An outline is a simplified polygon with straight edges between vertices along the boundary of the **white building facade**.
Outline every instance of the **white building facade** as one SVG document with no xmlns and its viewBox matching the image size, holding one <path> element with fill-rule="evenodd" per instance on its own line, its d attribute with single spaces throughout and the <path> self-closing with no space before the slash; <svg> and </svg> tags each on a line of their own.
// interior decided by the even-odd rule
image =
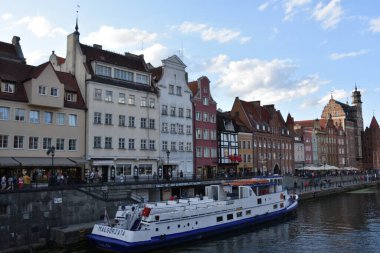
<svg viewBox="0 0 380 253">
<path fill-rule="evenodd" d="M 191 97 L 191 92 L 187 85 L 187 74 L 185 70 L 186 66 L 178 56 L 174 55 L 162 61 L 163 65 L 160 67 L 152 70 L 153 79 L 156 81 L 160 92 L 159 102 L 160 106 L 160 165 L 159 176 L 168 179 L 180 177 L 188 178 L 193 176 L 194 172 L 193 143 L 193 111 Z"/>
</svg>

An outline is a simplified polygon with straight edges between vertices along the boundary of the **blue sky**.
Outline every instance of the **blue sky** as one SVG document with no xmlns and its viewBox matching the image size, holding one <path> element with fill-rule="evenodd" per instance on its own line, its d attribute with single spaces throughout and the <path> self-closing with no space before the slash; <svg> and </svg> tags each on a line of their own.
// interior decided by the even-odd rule
<svg viewBox="0 0 380 253">
<path fill-rule="evenodd" d="M 66 36 L 74 31 L 76 12 L 78 8 L 80 41 L 86 44 L 101 44 L 104 49 L 120 53 L 129 52 L 139 54 L 143 53 L 147 62 L 151 62 L 155 66 L 159 66 L 162 60 L 174 54 L 179 55 L 187 66 L 190 82 L 203 75 L 208 77 L 211 82 L 213 96 L 222 110 L 231 110 L 235 96 L 248 101 L 260 99 L 262 104 L 274 104 L 282 113 L 285 119 L 288 112 L 297 120 L 320 118 L 324 106 L 332 96 L 340 102 L 351 101 L 351 93 L 356 85 L 362 93 L 364 122 L 367 127 L 373 115 L 380 121 L 380 72 L 379 68 L 380 50 L 380 1 L 368 0 L 313 0 L 213 1 L 180 1 L 176 0 L 158 1 L 126 1 L 72 0 L 63 1 L 19 0 L 0 0 L 0 40 L 10 43 L 13 35 L 20 36 L 22 48 L 28 64 L 34 65 L 46 62 L 53 49 L 60 56 L 66 57 Z"/>
</svg>

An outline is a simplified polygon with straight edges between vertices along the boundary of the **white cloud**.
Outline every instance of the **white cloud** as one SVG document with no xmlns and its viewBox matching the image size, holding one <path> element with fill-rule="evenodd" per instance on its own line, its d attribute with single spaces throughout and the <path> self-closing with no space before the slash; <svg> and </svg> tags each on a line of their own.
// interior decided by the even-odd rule
<svg viewBox="0 0 380 253">
<path fill-rule="evenodd" d="M 332 60 L 340 60 L 342 59 L 356 57 L 369 53 L 369 50 L 359 50 L 361 51 L 357 51 L 345 53 L 333 53 L 329 55 L 329 58 Z"/>
<path fill-rule="evenodd" d="M 374 33 L 380 32 L 380 18 L 375 18 L 377 19 L 371 19 L 369 22 L 369 31 L 370 31 Z"/>
<path fill-rule="evenodd" d="M 54 28 L 50 23 L 45 17 L 39 16 L 32 17 L 26 16 L 19 20 L 16 24 L 19 25 L 26 25 L 26 28 L 32 32 L 33 34 L 39 38 L 46 37 L 44 36 L 54 37 L 57 35 L 61 34 L 62 35 L 66 35 L 67 33 L 64 29 L 60 28 Z"/>
<path fill-rule="evenodd" d="M 169 56 L 170 52 L 170 50 L 166 47 L 160 44 L 155 44 L 151 46 L 143 49 L 144 50 L 139 50 L 132 52 L 137 55 L 144 54 L 144 58 L 147 63 L 151 63 L 154 66 L 159 66 L 161 65 L 161 61 Z"/>
<path fill-rule="evenodd" d="M 29 65 L 37 65 L 43 63 L 41 62 L 46 62 L 49 57 L 51 53 L 52 52 L 49 52 L 41 50 L 34 50 L 36 51 L 26 52 L 25 51 L 25 56 L 26 60 Z"/>
<path fill-rule="evenodd" d="M 316 6 L 314 10 L 313 16 L 315 20 L 322 23 L 322 27 L 325 29 L 332 29 L 336 28 L 336 27 L 340 21 L 343 14 L 343 10 L 340 5 L 340 0 L 331 0 L 327 5 L 323 5 L 323 3 L 319 2 Z"/>
<path fill-rule="evenodd" d="M 270 3 L 269 1 L 267 2 L 265 2 L 258 7 L 259 12 L 260 11 L 263 11 L 267 9 Z"/>
<path fill-rule="evenodd" d="M 118 49 L 128 47 L 135 47 L 139 45 L 152 44 L 157 37 L 157 33 L 148 33 L 147 31 L 134 28 L 130 29 L 120 29 L 110 26 L 100 26 L 99 30 L 91 33 L 87 36 L 82 39 L 84 43 L 89 44 L 99 44 L 104 45 L 108 48 L 113 49 Z"/>
<path fill-rule="evenodd" d="M 331 98 L 331 97 L 335 100 L 345 103 L 351 95 L 351 92 L 343 90 L 344 89 L 333 89 L 332 91 L 328 93 L 324 96 L 318 100 L 318 104 L 323 106 L 327 104 Z"/>
<path fill-rule="evenodd" d="M 245 100 L 260 100 L 264 103 L 272 103 L 280 101 L 289 101 L 295 98 L 306 96 L 319 90 L 320 86 L 327 82 L 320 80 L 318 75 L 305 76 L 298 80 L 292 78 L 298 67 L 289 59 L 274 59 L 270 61 L 266 61 L 258 59 L 246 59 L 235 61 L 230 60 L 227 55 L 219 55 L 207 63 L 207 70 L 212 73 L 216 73 L 220 78 L 216 83 L 229 94 L 227 95 L 233 97 L 238 96 Z"/>
<path fill-rule="evenodd" d="M 293 16 L 297 13 L 297 9 L 301 8 L 310 3 L 311 3 L 311 0 L 288 0 L 284 2 L 285 14 L 284 21 L 291 20 Z"/>
<path fill-rule="evenodd" d="M 199 23 L 185 22 L 178 26 L 172 26 L 172 29 L 178 30 L 182 33 L 186 34 L 191 33 L 200 33 L 201 39 L 205 41 L 209 41 L 214 40 L 220 43 L 226 43 L 235 40 L 242 44 L 247 42 L 252 38 L 248 37 L 242 37 L 241 32 L 232 30 L 225 28 L 216 28 L 205 24 Z"/>
<path fill-rule="evenodd" d="M 380 92 L 380 87 L 379 87 L 375 89 L 375 92 Z"/>
<path fill-rule="evenodd" d="M 4 20 L 8 20 L 13 17 L 13 15 L 9 13 L 6 13 L 4 14 L 0 17 Z"/>
</svg>

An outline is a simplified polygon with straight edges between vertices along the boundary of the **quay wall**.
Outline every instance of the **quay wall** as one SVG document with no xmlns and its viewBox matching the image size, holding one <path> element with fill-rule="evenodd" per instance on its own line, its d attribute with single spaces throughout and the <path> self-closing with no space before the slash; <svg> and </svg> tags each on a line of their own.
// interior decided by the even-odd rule
<svg viewBox="0 0 380 253">
<path fill-rule="evenodd" d="M 52 231 L 56 228 L 65 228 L 75 224 L 80 224 L 101 219 L 105 212 L 105 207 L 107 207 L 107 212 L 112 215 L 116 212 L 117 208 L 120 203 L 119 201 L 105 201 L 100 198 L 96 198 L 77 189 L 32 189 L 23 191 L 0 191 L 0 252 L 11 252 L 29 248 L 33 245 L 44 245 L 50 241 L 52 235 Z"/>
</svg>

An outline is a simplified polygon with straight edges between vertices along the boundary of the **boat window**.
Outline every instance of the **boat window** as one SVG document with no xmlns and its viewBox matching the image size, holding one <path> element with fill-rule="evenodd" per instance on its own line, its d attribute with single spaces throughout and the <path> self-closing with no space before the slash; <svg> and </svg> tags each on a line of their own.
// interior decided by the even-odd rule
<svg viewBox="0 0 380 253">
<path fill-rule="evenodd" d="M 227 214 L 227 220 L 229 220 L 233 219 L 233 214 Z"/>
<path fill-rule="evenodd" d="M 237 212 L 236 215 L 236 217 L 242 217 L 242 212 Z"/>
<path fill-rule="evenodd" d="M 170 226 L 168 226 L 167 228 L 169 231 L 170 227 Z"/>
<path fill-rule="evenodd" d="M 223 216 L 218 216 L 217 218 L 216 216 L 216 221 L 219 222 L 223 221 Z"/>
<path fill-rule="evenodd" d="M 251 210 L 246 210 L 246 214 L 247 216 L 251 215 Z"/>
<path fill-rule="evenodd" d="M 159 221 L 160 219 L 159 215 L 156 215 L 155 218 L 156 221 Z"/>
<path fill-rule="evenodd" d="M 278 207 L 277 203 L 276 205 L 275 203 L 273 206 L 273 209 L 277 209 Z"/>
<path fill-rule="evenodd" d="M 280 203 L 280 208 L 283 208 L 284 207 L 284 203 Z"/>
<path fill-rule="evenodd" d="M 156 228 L 156 231 L 159 231 L 159 228 Z"/>
<path fill-rule="evenodd" d="M 180 224 L 178 224 L 178 228 L 180 228 Z"/>
<path fill-rule="evenodd" d="M 262 204 L 262 199 L 260 198 L 257 199 L 257 204 Z"/>
<path fill-rule="evenodd" d="M 195 224 L 198 225 L 198 221 L 196 221 Z"/>
</svg>

